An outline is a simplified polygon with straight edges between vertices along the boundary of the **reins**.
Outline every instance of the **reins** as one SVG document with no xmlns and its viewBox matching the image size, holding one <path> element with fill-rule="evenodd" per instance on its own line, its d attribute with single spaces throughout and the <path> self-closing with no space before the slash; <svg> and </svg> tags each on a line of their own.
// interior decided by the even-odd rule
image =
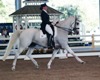
<svg viewBox="0 0 100 80">
<path fill-rule="evenodd" d="M 74 31 L 72 29 L 66 28 L 59 26 L 55 25 L 59 23 L 59 22 L 58 20 L 54 26 L 56 26 L 56 27 L 69 32 Z M 72 24 L 71 23 L 71 25 L 72 25 Z"/>
<path fill-rule="evenodd" d="M 69 32 L 72 31 L 74 31 L 68 28 L 63 28 L 59 26 L 56 26 L 56 27 Z"/>
</svg>

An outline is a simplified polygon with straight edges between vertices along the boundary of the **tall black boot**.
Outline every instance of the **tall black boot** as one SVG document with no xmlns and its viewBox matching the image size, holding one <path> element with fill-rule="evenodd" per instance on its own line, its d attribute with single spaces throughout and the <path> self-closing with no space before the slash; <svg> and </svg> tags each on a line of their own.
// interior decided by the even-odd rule
<svg viewBox="0 0 100 80">
<path fill-rule="evenodd" d="M 52 45 L 54 49 L 55 47 L 54 37 L 52 35 Z"/>
<path fill-rule="evenodd" d="M 48 38 L 47 41 L 48 48 L 52 48 L 53 47 L 52 44 L 52 35 L 50 34 L 46 37 Z"/>
</svg>

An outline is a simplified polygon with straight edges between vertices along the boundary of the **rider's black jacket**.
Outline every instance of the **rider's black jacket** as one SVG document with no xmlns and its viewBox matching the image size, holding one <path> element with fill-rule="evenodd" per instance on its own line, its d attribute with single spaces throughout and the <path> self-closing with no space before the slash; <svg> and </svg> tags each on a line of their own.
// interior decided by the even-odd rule
<svg viewBox="0 0 100 80">
<path fill-rule="evenodd" d="M 41 29 L 45 35 L 46 32 L 45 29 L 46 24 L 51 24 L 49 16 L 46 12 L 42 10 L 41 15 L 40 14 L 42 22 L 41 25 Z"/>
</svg>

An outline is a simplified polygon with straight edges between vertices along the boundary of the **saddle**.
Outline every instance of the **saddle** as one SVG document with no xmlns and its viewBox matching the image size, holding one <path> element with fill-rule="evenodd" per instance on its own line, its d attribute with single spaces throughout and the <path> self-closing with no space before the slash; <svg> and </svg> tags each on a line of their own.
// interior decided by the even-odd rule
<svg viewBox="0 0 100 80">
<path fill-rule="evenodd" d="M 45 35 L 41 29 L 40 32 L 40 38 L 46 38 L 47 37 L 46 34 Z M 58 36 L 57 35 L 57 27 L 54 27 L 55 32 L 54 33 L 54 37 Z"/>
</svg>

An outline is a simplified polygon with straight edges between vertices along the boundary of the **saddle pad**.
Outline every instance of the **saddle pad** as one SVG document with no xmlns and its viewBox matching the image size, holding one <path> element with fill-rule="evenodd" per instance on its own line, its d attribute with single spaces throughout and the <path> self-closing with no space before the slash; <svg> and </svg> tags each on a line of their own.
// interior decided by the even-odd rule
<svg viewBox="0 0 100 80">
<path fill-rule="evenodd" d="M 42 30 L 40 30 L 40 38 L 46 38 L 46 34 L 43 34 Z M 57 35 L 57 27 L 54 27 L 55 33 L 54 37 L 58 36 Z"/>
</svg>

